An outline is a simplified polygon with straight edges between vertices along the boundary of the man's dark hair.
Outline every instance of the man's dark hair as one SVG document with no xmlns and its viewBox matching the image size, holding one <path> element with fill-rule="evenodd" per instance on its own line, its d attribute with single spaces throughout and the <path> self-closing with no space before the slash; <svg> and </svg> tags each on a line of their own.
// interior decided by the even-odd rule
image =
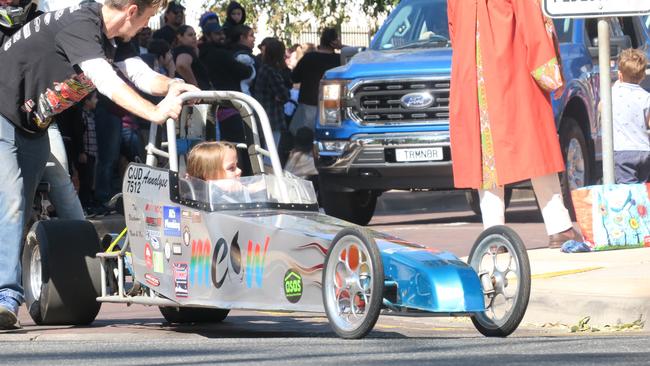
<svg viewBox="0 0 650 366">
<path fill-rule="evenodd" d="M 149 43 L 147 48 L 149 53 L 154 54 L 157 56 L 163 56 L 168 52 L 170 51 L 170 44 L 166 41 L 162 39 L 152 39 Z"/>
<path fill-rule="evenodd" d="M 248 26 L 241 24 L 233 27 L 229 29 L 229 32 L 227 33 L 228 37 L 228 43 L 231 44 L 238 44 L 242 36 L 246 35 L 253 29 Z"/>
<path fill-rule="evenodd" d="M 138 6 L 138 15 L 141 15 L 146 9 L 152 7 L 159 8 L 166 7 L 168 0 L 106 0 L 104 4 L 110 7 L 117 9 L 122 9 L 127 6 L 133 4 Z"/>
<path fill-rule="evenodd" d="M 176 38 L 176 32 L 169 26 L 165 26 L 155 31 L 152 35 L 152 39 L 160 39 L 164 40 L 171 45 L 173 44 Z"/>
<path fill-rule="evenodd" d="M 332 48 L 332 47 L 331 43 L 335 42 L 339 37 L 338 35 L 338 31 L 334 28 L 330 27 L 323 29 L 320 39 L 320 45 L 321 47 L 325 47 Z"/>
<path fill-rule="evenodd" d="M 185 34 L 187 30 L 191 28 L 194 29 L 191 26 L 187 25 L 181 25 L 177 30 L 176 34 L 179 36 L 183 36 Z"/>
</svg>

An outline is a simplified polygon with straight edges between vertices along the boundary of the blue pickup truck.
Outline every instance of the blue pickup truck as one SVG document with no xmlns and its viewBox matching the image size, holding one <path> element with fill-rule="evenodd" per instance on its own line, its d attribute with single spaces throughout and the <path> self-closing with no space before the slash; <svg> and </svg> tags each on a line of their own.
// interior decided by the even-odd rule
<svg viewBox="0 0 650 366">
<path fill-rule="evenodd" d="M 372 219 L 377 198 L 382 192 L 393 189 L 410 190 L 453 190 L 449 134 L 449 95 L 452 48 L 448 38 L 446 0 L 403 0 L 390 15 L 374 37 L 369 49 L 357 54 L 343 66 L 327 71 L 321 83 L 319 114 L 315 129 L 315 145 L 316 163 L 319 174 L 322 205 L 328 214 L 363 225 Z M 560 47 L 567 87 L 563 95 L 553 103 L 557 128 L 568 171 L 561 176 L 564 191 L 596 182 L 601 171 L 601 137 L 598 111 L 599 79 L 596 19 L 556 19 L 555 23 L 561 43 Z M 650 19 L 646 17 L 610 18 L 613 57 L 622 49 L 629 47 L 642 48 L 650 53 Z M 467 191 L 468 202 L 475 212 L 480 213 L 475 191 Z"/>
</svg>

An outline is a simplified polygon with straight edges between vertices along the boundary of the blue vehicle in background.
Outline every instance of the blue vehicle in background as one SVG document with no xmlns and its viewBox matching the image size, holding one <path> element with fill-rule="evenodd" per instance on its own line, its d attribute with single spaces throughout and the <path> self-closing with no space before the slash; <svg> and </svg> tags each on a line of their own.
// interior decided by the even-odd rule
<svg viewBox="0 0 650 366">
<path fill-rule="evenodd" d="M 403 0 L 391 14 L 374 37 L 369 48 L 355 55 L 347 64 L 326 72 L 321 83 L 319 114 L 315 130 L 316 165 L 319 172 L 322 204 L 328 214 L 363 225 L 372 219 L 377 198 L 382 192 L 393 189 L 410 190 L 454 190 L 449 135 L 449 95 L 452 46 L 449 40 L 445 0 Z M 596 19 L 556 19 L 556 24 L 567 87 L 563 95 L 553 103 L 557 128 L 567 168 L 561 179 L 564 192 L 595 182 L 599 177 L 601 157 L 601 137 L 598 111 L 599 79 Z M 650 53 L 650 19 L 646 17 L 611 18 L 612 58 L 616 57 L 620 50 L 629 47 L 641 48 Z M 477 191 L 466 191 L 468 202 L 476 214 L 480 213 Z M 523 182 L 514 187 L 527 187 L 529 183 Z M 570 195 L 565 194 L 567 203 L 571 208 Z M 505 196 L 509 201 L 510 188 Z"/>
</svg>

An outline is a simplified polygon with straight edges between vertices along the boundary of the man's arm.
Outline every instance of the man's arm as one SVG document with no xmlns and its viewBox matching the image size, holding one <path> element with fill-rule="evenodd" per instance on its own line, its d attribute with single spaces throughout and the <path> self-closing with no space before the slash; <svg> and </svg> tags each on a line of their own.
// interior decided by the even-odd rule
<svg viewBox="0 0 650 366">
<path fill-rule="evenodd" d="M 134 90 L 123 81 L 119 77 L 110 65 L 105 59 L 94 59 L 79 63 L 80 67 L 97 88 L 98 92 L 106 96 L 118 105 L 137 116 L 158 124 L 162 124 L 169 118 L 177 119 L 180 114 L 182 106 L 182 102 L 178 96 L 185 91 L 196 90 L 196 88 L 180 82 L 174 83 L 167 82 L 165 87 L 168 91 L 166 97 L 156 106 L 142 97 Z M 151 89 L 158 88 L 162 89 L 161 85 L 154 85 Z"/>
<path fill-rule="evenodd" d="M 132 57 L 116 64 L 121 71 L 129 78 L 137 88 L 146 93 L 156 96 L 163 96 L 168 93 L 170 85 L 177 80 L 180 81 L 180 79 L 172 79 L 153 70 L 139 57 Z M 199 91 L 196 89 L 192 91 Z"/>
</svg>

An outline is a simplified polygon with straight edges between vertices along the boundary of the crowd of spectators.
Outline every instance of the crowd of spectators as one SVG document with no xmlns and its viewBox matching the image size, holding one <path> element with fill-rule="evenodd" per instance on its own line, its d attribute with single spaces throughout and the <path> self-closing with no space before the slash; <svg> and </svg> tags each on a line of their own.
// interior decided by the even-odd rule
<svg viewBox="0 0 650 366">
<path fill-rule="evenodd" d="M 234 0 L 227 7 L 226 18 L 222 23 L 215 12 L 207 12 L 200 17 L 198 30 L 185 23 L 185 8 L 177 2 L 170 2 L 163 13 L 164 23 L 156 32 L 145 26 L 132 41 L 132 45 L 139 53 L 141 58 L 156 72 L 174 78 L 179 78 L 204 90 L 223 90 L 243 92 L 257 99 L 267 112 L 283 165 L 292 156 L 288 168 L 293 170 L 299 159 L 301 168 L 294 172 L 314 180 L 315 170 L 308 145 L 312 139 L 316 115 L 319 82 L 326 70 L 340 65 L 340 58 L 336 51 L 342 45 L 336 29 L 328 28 L 323 31 L 319 45 L 307 44 L 295 44 L 288 47 L 278 38 L 265 38 L 256 46 L 255 32 L 246 22 L 246 10 Z M 145 144 L 148 138 L 149 122 L 126 112 L 101 95 L 94 93 L 76 107 L 77 116 L 69 130 L 62 131 L 67 144 L 69 169 L 85 214 L 89 216 L 105 215 L 111 212 L 107 203 L 121 188 L 121 177 L 128 162 L 143 162 L 145 158 Z M 247 128 L 238 112 L 234 108 L 220 107 L 214 117 L 216 124 L 206 131 L 207 138 L 237 143 L 246 142 Z M 250 164 L 245 152 L 240 151 L 239 163 L 244 175 L 251 171 Z"/>
</svg>

